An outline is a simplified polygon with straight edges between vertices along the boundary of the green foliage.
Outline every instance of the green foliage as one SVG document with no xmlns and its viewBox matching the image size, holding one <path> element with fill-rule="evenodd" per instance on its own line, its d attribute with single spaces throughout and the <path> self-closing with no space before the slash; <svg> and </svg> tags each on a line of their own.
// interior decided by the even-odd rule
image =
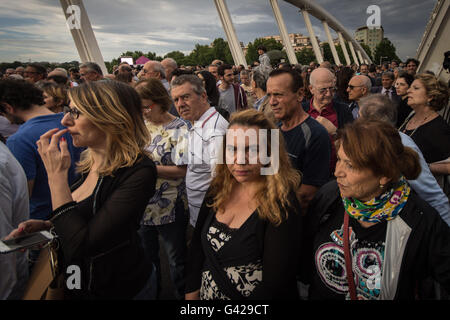
<svg viewBox="0 0 450 320">
<path fill-rule="evenodd" d="M 261 45 L 265 46 L 268 52 L 272 50 L 280 50 L 280 52 L 283 48 L 283 45 L 275 40 L 276 39 L 269 39 L 257 38 L 259 39 L 255 39 L 253 43 L 251 41 L 248 45 L 248 48 L 246 56 L 246 60 L 248 64 L 254 64 L 252 63 L 259 60 L 259 55 L 257 51 L 257 48 Z"/>
<path fill-rule="evenodd" d="M 317 60 L 313 51 L 311 48 L 303 48 L 303 49 L 297 52 L 296 51 L 296 56 L 299 63 L 303 65 L 308 65 L 313 61 L 317 63 Z"/>
<path fill-rule="evenodd" d="M 367 54 L 372 61 L 374 62 L 373 59 L 374 61 L 371 50 L 369 46 L 363 43 L 360 43 L 361 46 Z"/>
<path fill-rule="evenodd" d="M 396 54 L 396 48 L 388 38 L 384 38 L 377 46 L 375 49 L 374 56 L 374 63 L 377 64 L 384 61 L 390 61 L 395 60 L 400 61 L 400 60 Z"/>
</svg>

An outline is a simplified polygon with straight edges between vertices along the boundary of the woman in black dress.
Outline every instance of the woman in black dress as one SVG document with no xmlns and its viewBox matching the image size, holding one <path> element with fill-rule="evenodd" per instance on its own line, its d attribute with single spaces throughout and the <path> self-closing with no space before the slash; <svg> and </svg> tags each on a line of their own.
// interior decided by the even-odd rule
<svg viewBox="0 0 450 320">
<path fill-rule="evenodd" d="M 427 74 L 418 74 L 407 92 L 408 104 L 413 108 L 414 112 L 404 121 L 399 130 L 410 136 L 421 150 L 427 163 L 431 163 L 444 160 L 450 157 L 450 127 L 437 112 L 447 105 L 449 97 L 448 88 L 445 84 L 437 80 L 433 75 Z"/>
<path fill-rule="evenodd" d="M 188 265 L 186 287 L 186 299 L 217 299 L 221 300 L 264 299 L 297 299 L 296 275 L 300 245 L 301 226 L 298 202 L 294 193 L 299 187 L 300 178 L 298 174 L 291 166 L 280 135 L 273 139 L 271 129 L 276 129 L 275 125 L 266 118 L 262 112 L 250 109 L 232 115 L 225 143 L 226 164 L 217 164 L 215 175 L 200 211 L 188 256 Z M 245 144 L 238 142 L 242 136 L 246 140 Z M 270 155 L 263 161 L 261 154 Z"/>
</svg>

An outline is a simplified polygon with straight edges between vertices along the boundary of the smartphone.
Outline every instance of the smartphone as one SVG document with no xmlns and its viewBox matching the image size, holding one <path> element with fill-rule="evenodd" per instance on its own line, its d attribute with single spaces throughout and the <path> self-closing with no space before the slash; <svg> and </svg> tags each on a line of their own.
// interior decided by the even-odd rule
<svg viewBox="0 0 450 320">
<path fill-rule="evenodd" d="M 7 240 L 0 241 L 0 253 L 4 254 L 16 251 L 21 249 L 25 249 L 42 244 L 49 242 L 56 237 L 47 231 L 41 231 L 39 232 L 31 233 L 26 235 Z"/>
</svg>

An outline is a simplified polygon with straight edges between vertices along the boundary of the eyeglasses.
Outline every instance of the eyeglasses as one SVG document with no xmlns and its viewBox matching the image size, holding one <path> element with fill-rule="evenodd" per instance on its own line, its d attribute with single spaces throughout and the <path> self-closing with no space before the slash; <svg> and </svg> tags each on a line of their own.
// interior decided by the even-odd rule
<svg viewBox="0 0 450 320">
<path fill-rule="evenodd" d="M 329 87 L 327 88 L 317 88 L 317 89 L 320 94 L 324 94 L 328 91 L 330 91 L 331 94 L 333 92 L 337 89 L 334 87 Z"/>
<path fill-rule="evenodd" d="M 81 113 L 78 109 L 74 108 L 71 108 L 67 106 L 64 106 L 63 110 L 63 114 L 66 115 L 68 113 L 69 113 L 71 118 L 75 120 L 79 118 L 79 116 Z"/>
<path fill-rule="evenodd" d="M 363 85 L 356 86 L 350 85 L 348 85 L 348 87 L 351 91 L 352 90 L 356 87 L 363 87 Z"/>
</svg>

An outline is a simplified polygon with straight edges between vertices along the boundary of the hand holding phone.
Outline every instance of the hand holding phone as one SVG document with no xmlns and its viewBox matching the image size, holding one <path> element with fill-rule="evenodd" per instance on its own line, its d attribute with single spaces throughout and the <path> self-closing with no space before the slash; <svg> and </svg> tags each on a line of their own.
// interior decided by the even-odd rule
<svg viewBox="0 0 450 320">
<path fill-rule="evenodd" d="M 39 231 L 48 230 L 52 227 L 52 223 L 49 221 L 39 220 L 35 219 L 31 219 L 23 222 L 19 224 L 17 229 L 13 230 L 4 240 L 10 240 L 10 239 L 26 235 L 26 234 L 38 232 Z"/>
<path fill-rule="evenodd" d="M 32 247 L 47 243 L 54 239 L 56 237 L 47 231 L 40 231 L 38 232 L 32 233 L 17 237 L 9 239 L 10 240 L 4 240 L 0 241 L 0 253 L 4 254 L 13 252 L 18 250 L 31 248 Z"/>
</svg>

